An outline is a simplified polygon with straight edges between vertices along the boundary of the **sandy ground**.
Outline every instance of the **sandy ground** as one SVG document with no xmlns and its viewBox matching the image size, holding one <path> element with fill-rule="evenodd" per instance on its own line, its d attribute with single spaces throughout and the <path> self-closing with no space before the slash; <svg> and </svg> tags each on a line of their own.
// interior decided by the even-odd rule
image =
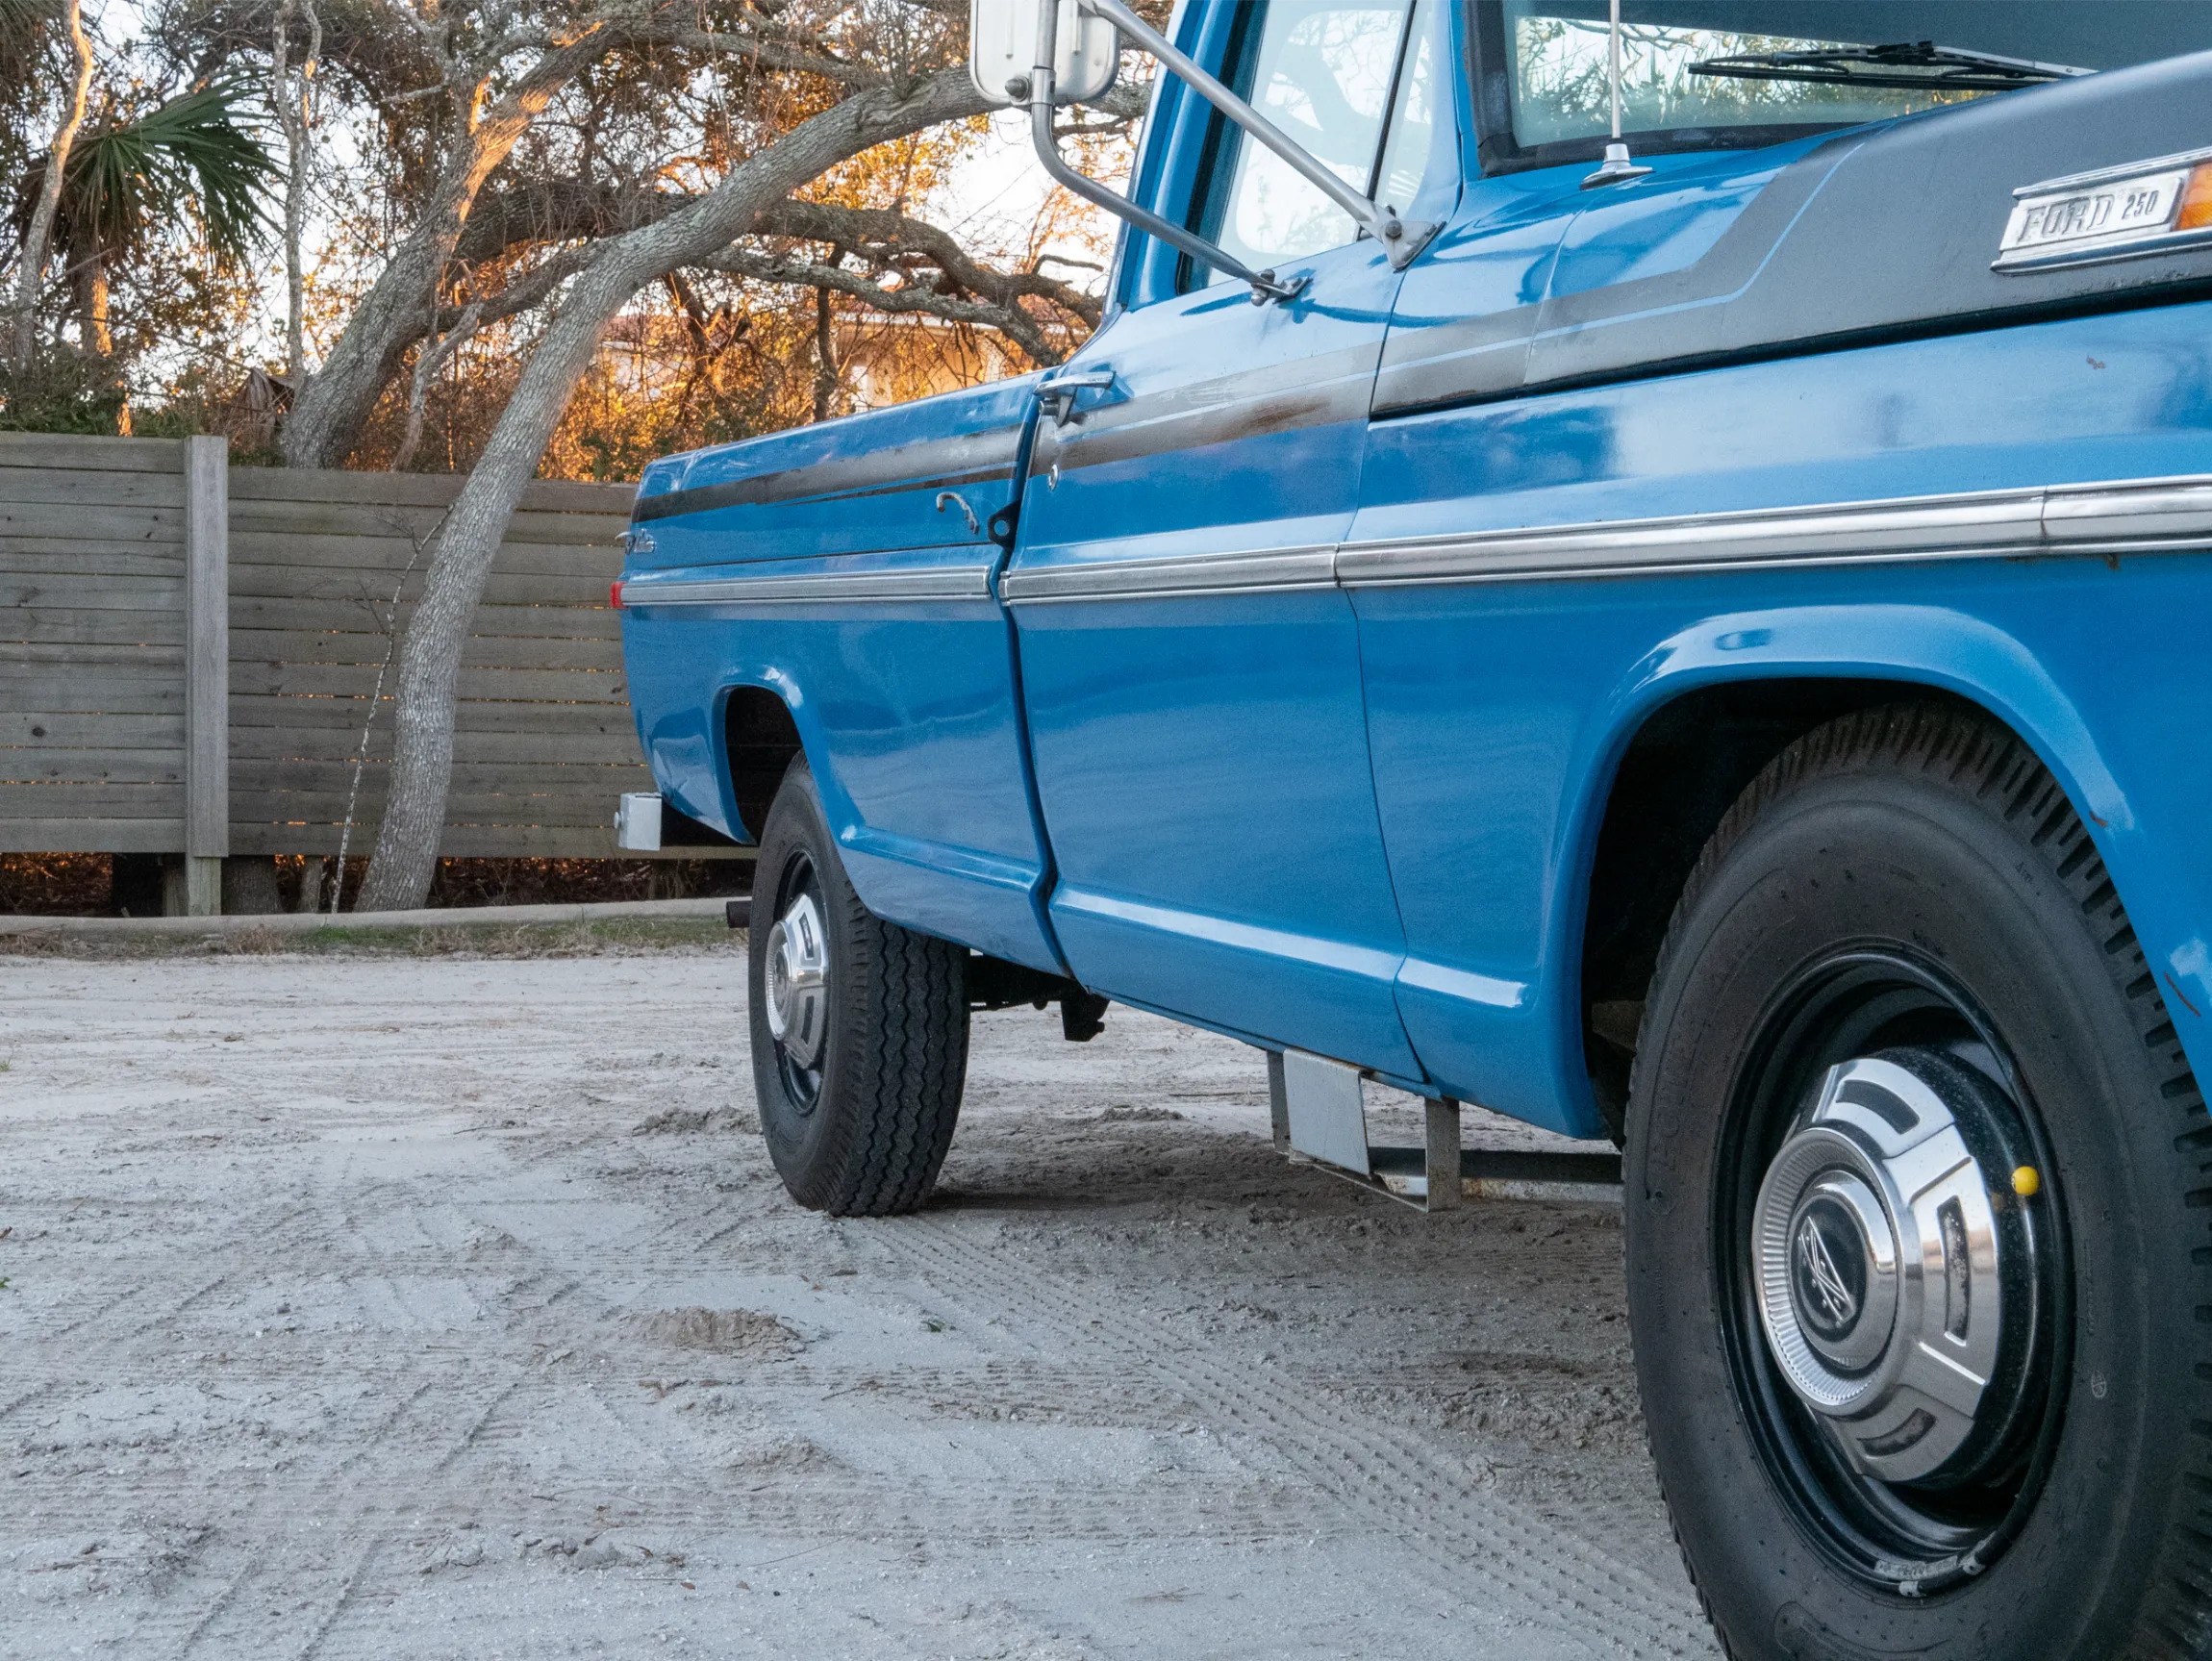
<svg viewBox="0 0 2212 1661">
<path fill-rule="evenodd" d="M 1272 1154 L 1257 1055 L 1223 1040 L 1117 1008 L 1093 1044 L 1064 1044 L 1049 1014 L 978 1017 L 967 1110 L 935 1203 L 906 1221 L 831 1221 L 792 1206 L 772 1175 L 751 1114 L 740 953 L 727 948 L 544 960 L 312 956 L 0 959 L 0 1652 L 9 1656 L 704 1655 L 971 1657 L 1710 1655 L 1646 1455 L 1622 1312 L 1618 1209 L 1493 1201 L 1434 1221 Z"/>
</svg>

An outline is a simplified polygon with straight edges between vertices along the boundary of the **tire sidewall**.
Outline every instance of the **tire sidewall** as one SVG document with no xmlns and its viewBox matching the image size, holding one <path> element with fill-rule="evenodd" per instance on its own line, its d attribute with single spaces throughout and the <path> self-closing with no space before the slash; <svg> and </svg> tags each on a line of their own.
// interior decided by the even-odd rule
<svg viewBox="0 0 2212 1661">
<path fill-rule="evenodd" d="M 756 916 L 749 933 L 748 995 L 750 1045 L 761 1125 L 774 1166 L 796 1199 L 817 1206 L 843 1156 L 842 1128 L 837 1106 L 854 1049 L 851 1029 L 863 1016 L 858 972 L 867 944 L 854 926 L 856 913 L 865 916 L 837 854 L 816 781 L 802 757 L 792 763 L 767 815 L 756 866 L 755 905 L 771 908 Z M 767 951 L 786 872 L 800 854 L 812 864 L 821 893 L 821 922 L 830 958 L 829 990 L 819 1091 L 811 1108 L 792 1097 L 778 1061 L 778 1045 L 767 1022 Z"/>
<path fill-rule="evenodd" d="M 1629 1293 L 1637 1363 L 1655 1457 L 1684 1548 L 1718 1624 L 1736 1653 L 1846 1660 L 1896 1654 L 2106 1657 L 2124 1646 L 2174 1508 L 2174 1474 L 2149 1468 L 2157 1450 L 2188 1437 L 2189 1346 L 2157 1342 L 2191 1313 L 2168 1306 L 2184 1276 L 2157 1271 L 2188 1260 L 2175 1194 L 2142 1192 L 2174 1159 L 2142 1031 L 2081 902 L 2021 828 L 1937 777 L 1894 764 L 1817 776 L 1770 803 L 1686 900 L 1653 991 L 1638 1062 L 1626 1159 Z M 2054 1165 L 2050 1192 L 2069 1221 L 2074 1318 L 2055 1463 L 2023 1531 L 1993 1567 L 1959 1589 L 1917 1600 L 1881 1594 L 1840 1573 L 1788 1510 L 1757 1449 L 1722 1345 L 1713 1208 L 1737 1070 L 1775 987 L 1840 942 L 1863 942 L 1926 956 L 1970 991 L 1998 1027 L 2039 1118 Z"/>
</svg>

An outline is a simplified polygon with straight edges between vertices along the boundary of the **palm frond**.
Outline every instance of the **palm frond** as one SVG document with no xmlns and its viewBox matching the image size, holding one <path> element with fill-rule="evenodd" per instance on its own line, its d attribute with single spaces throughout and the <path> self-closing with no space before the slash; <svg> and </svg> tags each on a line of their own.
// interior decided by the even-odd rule
<svg viewBox="0 0 2212 1661">
<path fill-rule="evenodd" d="M 159 227 L 188 211 L 197 218 L 209 252 L 227 264 L 244 259 L 269 221 L 258 198 L 278 170 L 239 111 L 251 95 L 241 82 L 222 82 L 176 95 L 141 114 L 106 125 L 80 139 L 67 164 L 63 213 L 65 242 L 76 260 L 96 253 L 111 264 L 125 263 L 144 247 Z"/>
</svg>

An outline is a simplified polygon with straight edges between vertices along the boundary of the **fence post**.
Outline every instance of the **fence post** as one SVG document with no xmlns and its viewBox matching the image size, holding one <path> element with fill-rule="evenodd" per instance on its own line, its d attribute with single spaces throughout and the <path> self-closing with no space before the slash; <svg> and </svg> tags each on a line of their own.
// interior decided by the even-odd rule
<svg viewBox="0 0 2212 1661">
<path fill-rule="evenodd" d="M 229 715 L 227 438 L 197 436 L 185 440 L 186 565 L 186 914 L 210 917 L 221 913 L 221 863 L 229 851 Z"/>
</svg>

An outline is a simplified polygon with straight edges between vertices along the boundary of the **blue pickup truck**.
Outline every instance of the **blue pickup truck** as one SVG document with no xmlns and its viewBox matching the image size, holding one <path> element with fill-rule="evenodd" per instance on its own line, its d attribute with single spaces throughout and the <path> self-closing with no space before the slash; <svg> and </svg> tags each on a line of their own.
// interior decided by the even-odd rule
<svg viewBox="0 0 2212 1661">
<path fill-rule="evenodd" d="M 2212 1654 L 2212 1128 L 2194 1067 L 2212 1063 L 2212 7 L 2172 0 L 1186 0 L 1163 38 L 1114 0 L 977 0 L 974 71 L 987 95 L 1027 108 L 1044 167 L 1128 220 L 1096 335 L 1051 372 L 653 464 L 641 487 L 619 596 L 638 728 L 669 814 L 758 846 L 750 1040 L 765 1134 L 792 1195 L 832 1212 L 886 1215 L 922 1203 L 954 1132 L 971 1010 L 1054 1000 L 1077 1040 L 1117 1001 L 1232 1035 L 1265 1051 L 1282 1142 L 1431 1207 L 1459 1195 L 1458 1101 L 1621 1146 L 1629 1306 L 1651 1446 L 1690 1571 L 1735 1657 L 2192 1657 Z M 1163 64 L 1127 198 L 1074 174 L 1050 144 L 1055 107 L 1100 94 L 1132 46 Z M 1366 1145 L 1363 1079 L 1429 1098 L 1429 1146 L 1397 1154 Z"/>
</svg>

